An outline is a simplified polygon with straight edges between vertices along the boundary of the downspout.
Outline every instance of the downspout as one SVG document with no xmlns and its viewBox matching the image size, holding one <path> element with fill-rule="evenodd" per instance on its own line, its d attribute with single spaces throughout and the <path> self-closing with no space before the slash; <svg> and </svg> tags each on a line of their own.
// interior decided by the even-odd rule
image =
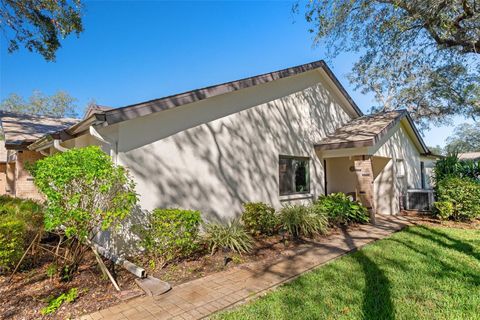
<svg viewBox="0 0 480 320">
<path fill-rule="evenodd" d="M 89 126 L 89 132 L 92 137 L 98 141 L 99 141 L 110 146 L 110 155 L 112 158 L 114 163 L 117 164 L 117 159 L 118 145 L 116 141 L 112 142 L 109 141 L 103 138 L 93 126 Z"/>
<path fill-rule="evenodd" d="M 102 246 L 94 244 L 95 249 L 103 256 L 108 259 L 121 266 L 131 273 L 140 278 L 146 278 L 146 271 L 142 268 L 131 262 L 123 258 L 117 256 L 113 254 L 108 250 Z M 110 155 L 116 165 L 117 163 L 117 152 L 118 146 L 117 141 L 111 142 L 103 138 L 93 126 L 89 126 L 89 132 L 92 137 L 98 141 L 105 144 L 109 145 L 111 150 Z"/>
<path fill-rule="evenodd" d="M 64 147 L 60 145 L 60 140 L 58 139 L 54 139 L 53 142 L 53 147 L 57 150 L 61 152 L 64 152 L 69 150 L 69 149 Z"/>
</svg>

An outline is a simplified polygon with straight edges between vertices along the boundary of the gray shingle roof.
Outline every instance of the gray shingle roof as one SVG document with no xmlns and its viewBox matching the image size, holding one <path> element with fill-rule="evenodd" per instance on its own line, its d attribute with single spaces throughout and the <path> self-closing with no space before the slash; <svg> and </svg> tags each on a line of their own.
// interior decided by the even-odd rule
<svg viewBox="0 0 480 320">
<path fill-rule="evenodd" d="M 315 147 L 319 150 L 328 150 L 340 148 L 349 148 L 373 146 L 376 143 L 393 127 L 401 120 L 405 117 L 409 117 L 407 111 L 403 110 L 394 110 L 396 111 L 382 112 L 371 115 L 366 115 L 353 120 L 336 130 L 330 135 L 318 142 Z M 417 135 L 421 142 L 423 144 L 422 138 Z M 412 127 L 415 129 L 412 122 Z"/>
<path fill-rule="evenodd" d="M 21 145 L 30 143 L 47 134 L 56 132 L 79 122 L 79 119 L 69 118 L 59 118 L 43 116 L 24 114 L 4 111 L 0 111 L 0 119 L 4 134 L 7 147 L 11 145 Z"/>
</svg>

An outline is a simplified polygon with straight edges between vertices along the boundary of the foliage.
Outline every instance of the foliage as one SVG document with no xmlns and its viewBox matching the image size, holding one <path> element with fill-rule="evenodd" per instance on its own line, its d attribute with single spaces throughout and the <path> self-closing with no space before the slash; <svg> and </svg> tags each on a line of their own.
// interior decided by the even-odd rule
<svg viewBox="0 0 480 320">
<path fill-rule="evenodd" d="M 340 192 L 338 193 L 333 193 L 326 196 L 321 196 L 315 201 L 313 205 L 315 209 L 326 214 L 330 222 L 334 224 L 347 224 L 352 222 L 367 223 L 369 220 L 369 214 L 367 209 L 361 203 L 352 200 L 345 194 Z"/>
<path fill-rule="evenodd" d="M 438 228 L 418 226 L 407 228 L 385 239 L 376 242 L 315 269 L 247 304 L 214 316 L 213 319 L 245 320 L 250 319 L 275 319 L 279 320 L 300 319 L 420 319 L 478 319 L 478 307 L 480 303 L 480 295 L 471 293 L 478 292 L 478 276 L 480 272 L 478 257 L 480 250 L 480 231 L 451 228 Z"/>
<path fill-rule="evenodd" d="M 443 149 L 440 145 L 435 145 L 437 146 L 428 146 L 429 151 L 433 154 L 436 155 L 442 155 L 444 154 L 444 150 Z"/>
<path fill-rule="evenodd" d="M 325 215 L 314 210 L 314 208 L 301 205 L 287 205 L 282 208 L 280 212 L 279 217 L 283 229 L 295 238 L 299 238 L 301 236 L 311 237 L 317 234 L 326 232 L 327 228 L 327 220 Z"/>
<path fill-rule="evenodd" d="M 170 260 L 187 256 L 198 249 L 199 231 L 199 227 L 202 222 L 201 216 L 199 211 L 176 209 L 155 209 L 151 214 L 149 218 L 149 228 L 144 230 L 144 239 L 142 243 L 147 252 L 153 254 L 156 258 L 161 257 L 164 262 L 170 261 Z"/>
<path fill-rule="evenodd" d="M 316 0 L 307 2 L 302 8 L 298 4 L 293 8 L 297 12 L 304 11 L 306 20 L 311 26 L 309 31 L 315 34 L 315 44 L 321 44 L 323 48 L 327 48 L 329 57 L 334 57 L 343 52 L 357 52 L 361 54 L 349 77 L 351 83 L 365 93 L 370 92 L 374 94 L 378 104 L 373 111 L 407 108 L 418 122 L 426 127 L 431 120 L 437 123 L 448 123 L 452 115 L 459 114 L 471 117 L 480 115 L 480 71 L 477 66 L 480 58 L 480 11 L 474 0 L 458 1 L 416 0 L 361 0 L 357 1 L 343 0 Z"/>
<path fill-rule="evenodd" d="M 13 52 L 19 49 L 20 45 L 22 45 L 31 52 L 35 51 L 42 55 L 47 61 L 51 61 L 55 60 L 56 51 L 61 47 L 60 40 L 73 33 L 78 36 L 83 30 L 81 18 L 81 4 L 80 0 L 66 0 L 62 1 L 48 0 L 37 0 L 21 1 L 1 0 L 0 15 L 1 22 L 0 27 L 6 38 L 9 43 L 8 51 Z"/>
<path fill-rule="evenodd" d="M 70 96 L 67 92 L 59 91 L 49 97 L 38 91 L 34 91 L 27 101 L 22 97 L 16 94 L 11 94 L 0 103 L 0 109 L 6 111 L 29 114 L 40 115 L 44 115 L 54 117 L 76 117 L 75 104 L 76 99 Z"/>
<path fill-rule="evenodd" d="M 435 207 L 434 213 L 439 217 L 442 219 L 447 219 L 453 215 L 454 211 L 454 207 L 452 202 L 446 201 L 438 201 L 433 203 L 434 209 Z"/>
<path fill-rule="evenodd" d="M 9 269 L 16 265 L 29 244 L 37 233 L 41 232 L 43 220 L 41 205 L 31 200 L 25 200 L 4 196 L 0 196 L 0 271 L 4 271 Z"/>
<path fill-rule="evenodd" d="M 38 188 L 46 197 L 46 205 L 44 222 L 46 231 L 54 230 L 63 233 L 70 241 L 71 248 L 67 251 L 71 256 L 66 258 L 61 269 L 61 278 L 68 280 L 79 265 L 87 248 L 85 244 L 89 245 L 91 241 L 99 231 L 111 228 L 113 230 L 130 212 L 136 204 L 137 196 L 134 190 L 135 185 L 123 167 L 114 165 L 110 157 L 97 146 L 90 146 L 85 148 L 73 149 L 41 159 L 28 167 L 35 179 L 35 183 Z"/>
<path fill-rule="evenodd" d="M 62 294 L 55 298 L 53 298 L 49 301 L 48 306 L 45 307 L 41 309 L 41 314 L 44 315 L 48 315 L 56 312 L 61 306 L 64 302 L 69 303 L 73 302 L 74 301 L 78 298 L 78 289 L 76 288 L 72 288 L 67 292 Z"/>
<path fill-rule="evenodd" d="M 251 202 L 243 204 L 244 211 L 241 218 L 247 231 L 253 234 L 263 234 L 270 235 L 274 233 L 275 229 L 278 224 L 278 218 L 275 213 L 275 209 L 267 204 L 260 202 Z"/>
<path fill-rule="evenodd" d="M 453 210 L 449 218 L 456 220 L 471 220 L 480 216 L 480 182 L 468 178 L 448 177 L 438 182 L 437 189 L 437 200 L 440 202 L 450 202 L 453 206 Z M 447 218 L 444 215 L 443 218 Z"/>
<path fill-rule="evenodd" d="M 440 181 L 448 177 L 462 177 L 480 180 L 480 162 L 475 162 L 471 160 L 460 160 L 456 154 L 449 154 L 449 155 L 436 161 L 435 166 L 433 171 L 434 173 L 435 184 L 438 185 Z"/>
<path fill-rule="evenodd" d="M 249 253 L 253 247 L 253 240 L 238 219 L 234 219 L 227 224 L 212 223 L 208 223 L 203 226 L 205 231 L 203 238 L 205 243 L 213 255 L 219 249 L 240 253 Z"/>
<path fill-rule="evenodd" d="M 445 148 L 448 153 L 455 153 L 476 152 L 480 152 L 480 123 L 477 122 L 473 124 L 465 123 L 457 126 L 454 131 L 452 135 L 447 139 L 447 144 Z"/>
<path fill-rule="evenodd" d="M 16 264 L 22 256 L 24 249 L 25 226 L 24 222 L 11 216 L 4 217 L 0 215 L 0 270 L 4 270 L 8 269 Z"/>
</svg>

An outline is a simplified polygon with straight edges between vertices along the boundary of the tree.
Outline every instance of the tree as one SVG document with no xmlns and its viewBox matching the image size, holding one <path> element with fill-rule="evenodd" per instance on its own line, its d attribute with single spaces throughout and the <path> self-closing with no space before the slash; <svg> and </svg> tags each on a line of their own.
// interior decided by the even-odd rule
<svg viewBox="0 0 480 320">
<path fill-rule="evenodd" d="M 56 51 L 61 47 L 60 38 L 64 38 L 73 33 L 78 36 L 83 30 L 81 15 L 82 4 L 80 0 L 0 0 L 0 27 L 9 42 L 8 51 L 11 52 L 18 50 L 21 45 L 32 52 L 34 51 L 40 54 L 48 61 L 54 61 L 56 56 Z"/>
<path fill-rule="evenodd" d="M 452 136 L 447 139 L 447 144 L 445 150 L 449 153 L 479 152 L 480 152 L 480 123 L 476 123 L 472 124 L 465 123 L 460 125 L 456 127 Z"/>
<path fill-rule="evenodd" d="M 437 145 L 433 147 L 431 146 L 429 146 L 428 149 L 435 155 L 441 155 L 443 154 L 443 150 L 441 146 L 439 145 Z"/>
<path fill-rule="evenodd" d="M 72 97 L 67 93 L 63 91 L 59 91 L 51 96 L 47 96 L 39 91 L 34 91 L 33 93 L 27 101 L 20 96 L 14 93 L 9 96 L 0 103 L 0 110 L 23 113 L 39 115 L 44 115 L 54 117 L 76 117 L 77 115 L 75 110 L 76 106 L 75 104 L 76 99 Z"/>
<path fill-rule="evenodd" d="M 312 25 L 310 32 L 315 34 L 314 43 L 325 47 L 329 56 L 334 57 L 343 52 L 360 52 L 361 56 L 355 64 L 349 79 L 362 92 L 373 92 L 378 103 L 371 111 L 376 111 L 407 108 L 424 129 L 430 123 L 449 123 L 451 115 L 458 114 L 474 118 L 480 116 L 480 7 L 477 0 L 456 0 L 452 1 L 430 0 L 316 0 L 307 3 L 305 7 L 305 19 Z M 297 4 L 294 8 L 298 13 L 301 7 Z"/>
<path fill-rule="evenodd" d="M 30 171 L 35 179 L 35 183 L 38 188 L 46 197 L 46 207 L 44 215 L 45 230 L 58 232 L 66 237 L 68 249 L 62 261 L 60 270 L 62 279 L 70 279 L 81 262 L 86 251 L 91 245 L 92 241 L 100 231 L 109 229 L 114 231 L 116 226 L 126 217 L 134 207 L 137 201 L 137 195 L 134 190 L 135 185 L 125 168 L 114 165 L 109 155 L 105 154 L 98 146 L 90 146 L 85 148 L 73 149 L 44 158 L 29 166 Z"/>
</svg>

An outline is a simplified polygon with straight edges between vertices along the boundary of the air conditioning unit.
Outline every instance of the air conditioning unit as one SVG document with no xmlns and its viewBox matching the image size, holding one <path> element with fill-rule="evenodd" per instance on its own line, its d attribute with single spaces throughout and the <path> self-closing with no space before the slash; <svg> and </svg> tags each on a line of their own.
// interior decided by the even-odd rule
<svg viewBox="0 0 480 320">
<path fill-rule="evenodd" d="M 407 210 L 424 211 L 431 211 L 434 200 L 434 195 L 433 190 L 425 189 L 408 189 L 405 200 L 405 206 Z"/>
</svg>

